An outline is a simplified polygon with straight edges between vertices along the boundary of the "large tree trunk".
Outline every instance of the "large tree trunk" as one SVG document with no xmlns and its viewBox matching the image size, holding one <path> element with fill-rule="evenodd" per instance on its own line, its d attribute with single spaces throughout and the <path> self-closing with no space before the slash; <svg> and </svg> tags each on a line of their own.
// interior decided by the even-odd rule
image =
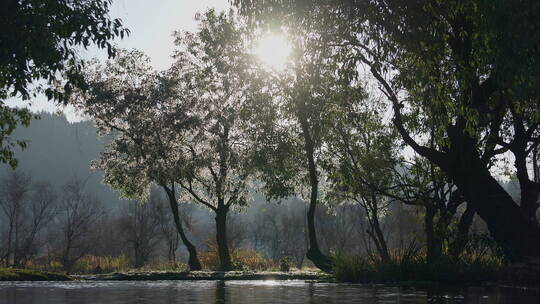
<svg viewBox="0 0 540 304">
<path fill-rule="evenodd" d="M 532 222 L 537 222 L 536 211 L 538 209 L 539 205 L 538 199 L 540 195 L 540 184 L 530 180 L 527 166 L 527 162 L 526 143 L 525 145 L 514 150 L 515 162 L 515 166 L 517 170 L 517 177 L 519 182 L 521 198 L 520 201 L 520 206 L 523 216 Z M 533 166 L 533 174 L 534 172 L 534 164 Z"/>
<path fill-rule="evenodd" d="M 178 205 L 175 194 L 174 189 L 174 185 L 170 190 L 167 186 L 163 186 L 168 196 L 170 205 L 174 220 L 176 228 L 181 238 L 183 243 L 186 247 L 188 251 L 189 256 L 188 261 L 188 265 L 191 271 L 195 271 L 203 269 L 198 258 L 197 253 L 195 246 L 191 243 L 185 234 L 180 218 L 179 214 Z"/>
<path fill-rule="evenodd" d="M 307 214 L 308 231 L 309 248 L 306 254 L 307 258 L 312 261 L 315 266 L 324 271 L 329 272 L 332 270 L 332 260 L 321 252 L 317 240 L 315 226 L 315 218 L 316 200 L 316 196 L 313 195 L 313 189 Z M 316 186 L 312 187 L 312 189 L 318 187 Z"/>
<path fill-rule="evenodd" d="M 228 209 L 225 205 L 216 210 L 216 219 L 215 217 L 216 225 L 216 237 L 218 248 L 218 252 L 220 260 L 220 270 L 224 271 L 228 271 L 232 270 L 231 260 L 227 240 L 226 225 L 226 221 Z"/>
<path fill-rule="evenodd" d="M 301 117 L 300 122 L 302 127 L 302 131 L 304 139 L 304 147 L 306 155 L 311 189 L 309 206 L 307 216 L 309 244 L 309 248 L 306 256 L 313 262 L 315 266 L 324 271 L 329 272 L 332 270 L 333 266 L 332 260 L 321 252 L 317 241 L 315 225 L 315 213 L 317 204 L 318 190 L 318 182 L 317 171 L 314 156 L 314 146 L 309 132 L 309 128 L 306 121 Z"/>
<path fill-rule="evenodd" d="M 461 131 L 452 129 L 448 132 L 450 139 L 450 145 L 446 154 L 448 158 L 439 165 L 452 179 L 462 194 L 465 200 L 473 206 L 479 215 L 487 224 L 492 235 L 510 257 L 516 259 L 520 259 L 526 256 L 540 256 L 540 228 L 537 222 L 534 222 L 523 216 L 520 208 L 511 197 L 492 176 L 485 163 L 481 160 L 475 147 L 475 141 Z"/>
<path fill-rule="evenodd" d="M 466 246 L 469 241 L 469 230 L 472 224 L 476 213 L 474 209 L 471 204 L 467 203 L 467 207 L 462 215 L 458 224 L 457 231 L 454 240 L 450 243 L 449 248 L 449 254 L 451 258 L 455 261 L 457 260 L 465 249 Z"/>
<path fill-rule="evenodd" d="M 427 262 L 430 264 L 436 261 L 441 258 L 442 254 L 442 249 L 443 245 L 441 236 L 439 235 L 439 231 L 437 231 L 435 223 L 436 209 L 435 207 L 427 205 L 425 208 L 425 212 L 424 225 L 426 236 L 427 258 Z"/>
</svg>

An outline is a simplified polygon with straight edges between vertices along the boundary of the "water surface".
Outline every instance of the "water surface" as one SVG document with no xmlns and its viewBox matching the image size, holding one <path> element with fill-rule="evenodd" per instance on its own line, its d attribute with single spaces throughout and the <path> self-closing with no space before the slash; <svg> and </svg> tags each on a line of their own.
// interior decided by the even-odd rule
<svg viewBox="0 0 540 304">
<path fill-rule="evenodd" d="M 540 300 L 539 292 L 515 289 L 485 288 L 422 289 L 395 287 L 380 285 L 367 285 L 332 283 L 315 283 L 300 281 L 108 281 L 94 282 L 0 282 L 0 304 L 60 304 L 71 303 L 84 304 L 89 303 L 128 304 L 150 303 L 154 304 L 165 303 L 235 303 L 244 304 L 267 303 L 352 303 L 375 304 L 392 303 L 409 304 L 432 303 L 470 303 L 505 304 L 509 303 L 538 304 Z"/>
</svg>

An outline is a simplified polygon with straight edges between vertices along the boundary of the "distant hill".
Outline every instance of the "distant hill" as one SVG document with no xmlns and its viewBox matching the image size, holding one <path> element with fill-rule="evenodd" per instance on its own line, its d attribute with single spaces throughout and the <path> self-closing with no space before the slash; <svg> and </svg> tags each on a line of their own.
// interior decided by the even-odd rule
<svg viewBox="0 0 540 304">
<path fill-rule="evenodd" d="M 90 161 L 99 157 L 99 153 L 103 150 L 104 144 L 98 137 L 93 123 L 89 121 L 74 123 L 69 123 L 63 115 L 42 113 L 40 120 L 33 120 L 28 128 L 19 126 L 11 138 L 27 140 L 29 146 L 24 150 L 17 149 L 15 155 L 19 162 L 17 170 L 21 170 L 30 174 L 34 180 L 43 180 L 48 181 L 58 189 L 68 180 L 74 176 L 84 179 L 88 178 L 86 190 L 96 194 L 106 205 L 113 207 L 120 201 L 118 193 L 113 191 L 108 186 L 101 184 L 102 172 L 94 171 L 89 168 Z M 2 176 L 12 169 L 8 166 L 1 164 L 0 171 Z"/>
</svg>

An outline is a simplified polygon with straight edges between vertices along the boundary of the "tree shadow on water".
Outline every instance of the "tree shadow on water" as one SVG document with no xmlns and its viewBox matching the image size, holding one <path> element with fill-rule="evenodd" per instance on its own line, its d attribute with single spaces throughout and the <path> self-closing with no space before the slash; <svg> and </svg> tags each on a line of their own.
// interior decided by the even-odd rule
<svg viewBox="0 0 540 304">
<path fill-rule="evenodd" d="M 225 281 L 218 281 L 216 282 L 215 295 L 215 303 L 226 303 L 226 298 Z"/>
</svg>

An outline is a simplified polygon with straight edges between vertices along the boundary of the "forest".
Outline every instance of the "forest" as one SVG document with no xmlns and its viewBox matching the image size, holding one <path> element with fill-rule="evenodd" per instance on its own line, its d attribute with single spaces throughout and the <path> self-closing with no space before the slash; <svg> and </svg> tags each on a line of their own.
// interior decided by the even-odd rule
<svg viewBox="0 0 540 304">
<path fill-rule="evenodd" d="M 126 271 L 130 269 L 218 270 L 223 271 L 315 268 L 334 275 L 340 281 L 384 281 L 395 280 L 460 282 L 489 280 L 517 263 L 538 263 L 540 256 L 540 111 L 540 3 L 536 1 L 360 1 L 264 1 L 234 0 L 229 11 L 206 10 L 197 14 L 198 29 L 175 31 L 171 38 L 174 43 L 173 62 L 166 70 L 156 70 L 143 50 L 116 48 L 110 40 L 130 35 L 119 19 L 108 20 L 107 11 L 111 1 L 81 1 L 84 27 L 71 26 L 76 34 L 65 36 L 62 31 L 30 52 L 11 46 L 15 62 L 2 63 L 0 97 L 32 98 L 31 86 L 57 104 L 69 105 L 85 116 L 102 146 L 88 165 L 123 200 L 111 203 L 85 188 L 85 176 L 66 176 L 55 184 L 33 177 L 32 170 L 21 170 L 16 150 L 41 148 L 14 136 L 19 129 L 34 124 L 34 112 L 1 104 L 0 160 L 6 164 L 0 187 L 0 261 L 3 266 L 75 273 Z M 108 52 L 108 59 L 81 60 L 74 50 L 94 44 Z M 60 6 L 37 12 L 20 8 L 21 17 L 32 18 L 34 13 L 65 13 Z"/>
</svg>

